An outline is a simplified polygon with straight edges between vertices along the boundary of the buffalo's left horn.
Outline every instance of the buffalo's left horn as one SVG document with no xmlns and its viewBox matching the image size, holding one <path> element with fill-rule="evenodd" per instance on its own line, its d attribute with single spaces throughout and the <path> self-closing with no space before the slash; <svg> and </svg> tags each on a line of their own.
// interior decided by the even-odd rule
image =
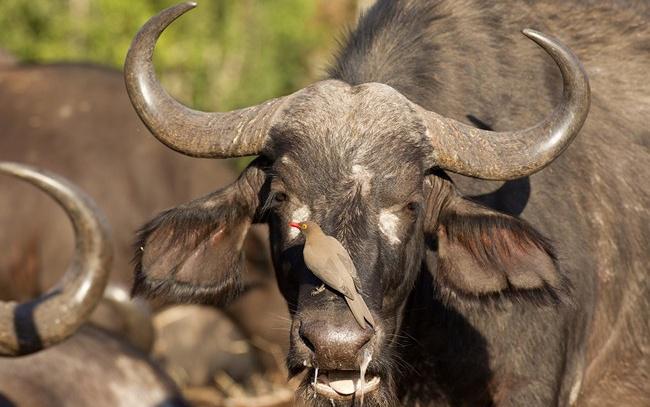
<svg viewBox="0 0 650 407">
<path fill-rule="evenodd" d="M 0 355 L 16 356 L 32 353 L 53 345 L 72 335 L 87 319 L 102 297 L 110 270 L 112 254 L 108 229 L 103 216 L 88 196 L 66 180 L 47 172 L 41 171 L 32 167 L 16 163 L 0 162 L 0 173 L 9 174 L 33 184 L 56 200 L 64 209 L 71 221 L 75 232 L 75 252 L 72 262 L 59 284 L 40 297 L 23 303 L 9 302 L 0 302 Z"/>
<path fill-rule="evenodd" d="M 273 123 L 275 113 L 281 106 L 284 98 L 273 99 L 259 105 L 224 113 L 210 113 L 193 110 L 184 106 L 169 95 L 157 81 L 152 61 L 155 44 L 162 31 L 178 17 L 197 5 L 193 2 L 187 2 L 165 9 L 145 23 L 134 39 L 126 58 L 124 70 L 126 86 L 131 101 L 137 113 L 156 138 L 169 147 L 181 153 L 196 157 L 224 158 L 259 154 L 262 151 L 267 134 Z"/>
<path fill-rule="evenodd" d="M 590 103 L 590 90 L 587 76 L 578 59 L 570 50 L 556 39 L 536 31 L 527 29 L 522 32 L 543 48 L 554 60 L 559 67 L 563 78 L 563 95 L 561 103 L 549 117 L 531 128 L 519 131 L 503 132 L 495 132 L 477 129 L 421 108 L 420 113 L 424 119 L 434 150 L 434 160 L 439 167 L 460 174 L 478 178 L 494 180 L 510 180 L 530 175 L 540 170 L 549 164 L 565 150 L 580 130 L 588 114 Z"/>
</svg>

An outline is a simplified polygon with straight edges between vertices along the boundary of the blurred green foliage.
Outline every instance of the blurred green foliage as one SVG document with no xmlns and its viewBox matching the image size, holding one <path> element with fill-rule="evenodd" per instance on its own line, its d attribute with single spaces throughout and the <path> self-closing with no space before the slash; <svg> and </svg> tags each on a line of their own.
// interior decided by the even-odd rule
<svg viewBox="0 0 650 407">
<path fill-rule="evenodd" d="M 184 102 L 201 109 L 220 110 L 236 108 L 292 92 L 321 76 L 337 39 L 354 18 L 356 0 L 199 0 L 199 6 L 182 17 L 163 34 L 156 51 L 156 64 L 162 82 L 171 93 Z M 141 25 L 151 16 L 166 7 L 176 4 L 179 0 L 1 0 L 0 5 L 0 45 L 23 61 L 38 62 L 69 61 L 90 61 L 121 68 L 130 41 Z"/>
</svg>

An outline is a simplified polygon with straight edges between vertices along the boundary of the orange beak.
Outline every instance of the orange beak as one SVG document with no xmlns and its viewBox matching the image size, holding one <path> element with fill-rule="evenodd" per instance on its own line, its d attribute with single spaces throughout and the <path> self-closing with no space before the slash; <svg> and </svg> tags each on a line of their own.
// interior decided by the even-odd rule
<svg viewBox="0 0 650 407">
<path fill-rule="evenodd" d="M 292 227 L 296 228 L 300 230 L 301 228 L 300 224 L 295 222 L 289 222 L 289 226 Z"/>
</svg>

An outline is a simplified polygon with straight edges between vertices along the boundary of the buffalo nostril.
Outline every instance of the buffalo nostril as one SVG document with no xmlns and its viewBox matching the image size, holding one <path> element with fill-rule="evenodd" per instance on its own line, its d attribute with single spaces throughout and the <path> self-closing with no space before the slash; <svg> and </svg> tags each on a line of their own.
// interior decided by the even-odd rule
<svg viewBox="0 0 650 407">
<path fill-rule="evenodd" d="M 317 361 L 321 368 L 332 369 L 348 368 L 353 369 L 358 367 L 359 355 L 366 344 L 372 339 L 374 332 L 370 329 L 362 329 L 352 319 L 350 324 L 344 324 L 339 326 L 323 320 L 316 320 L 314 321 L 302 321 L 299 331 L 299 335 L 301 340 L 313 353 Z"/>
<path fill-rule="evenodd" d="M 359 350 L 365 346 L 372 338 L 374 334 L 374 329 L 365 328 L 365 329 L 360 330 L 356 335 L 353 341 L 353 343 L 358 350 L 359 348 Z"/>
<path fill-rule="evenodd" d="M 301 328 L 299 331 L 299 335 L 303 343 L 308 349 L 312 351 L 312 353 L 315 353 L 315 348 L 313 344 L 310 339 L 306 336 Z"/>
</svg>

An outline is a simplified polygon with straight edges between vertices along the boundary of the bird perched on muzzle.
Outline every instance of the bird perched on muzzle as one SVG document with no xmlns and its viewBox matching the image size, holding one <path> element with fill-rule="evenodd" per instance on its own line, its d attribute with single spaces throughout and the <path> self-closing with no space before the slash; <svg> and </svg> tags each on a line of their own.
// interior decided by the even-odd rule
<svg viewBox="0 0 650 407">
<path fill-rule="evenodd" d="M 359 291 L 355 277 L 357 275 L 355 266 L 348 252 L 336 238 L 326 235 L 316 222 L 307 221 L 299 223 L 289 222 L 290 226 L 299 229 L 305 236 L 305 243 L 303 251 L 304 262 L 314 275 L 331 288 L 343 295 L 351 311 L 359 325 L 364 329 L 367 323 L 374 328 L 374 320 L 366 304 Z"/>
</svg>

